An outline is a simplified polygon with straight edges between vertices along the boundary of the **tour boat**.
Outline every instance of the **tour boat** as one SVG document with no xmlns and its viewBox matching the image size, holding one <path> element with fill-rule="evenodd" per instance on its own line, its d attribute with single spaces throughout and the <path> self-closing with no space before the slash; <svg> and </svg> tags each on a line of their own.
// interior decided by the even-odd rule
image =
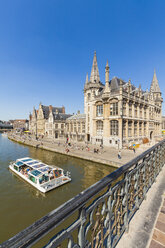
<svg viewBox="0 0 165 248">
<path fill-rule="evenodd" d="M 3 132 L 2 135 L 3 137 L 7 137 L 7 133 L 5 132 Z"/>
<path fill-rule="evenodd" d="M 21 158 L 16 160 L 15 162 L 11 162 L 9 166 L 9 170 L 10 169 L 33 186 L 42 192 L 45 193 L 57 187 L 70 181 L 71 181 L 71 179 L 70 172 L 64 172 L 64 170 L 58 167 L 54 167 L 41 162 L 37 160 L 33 159 L 29 157 L 24 157 L 26 158 Z"/>
</svg>

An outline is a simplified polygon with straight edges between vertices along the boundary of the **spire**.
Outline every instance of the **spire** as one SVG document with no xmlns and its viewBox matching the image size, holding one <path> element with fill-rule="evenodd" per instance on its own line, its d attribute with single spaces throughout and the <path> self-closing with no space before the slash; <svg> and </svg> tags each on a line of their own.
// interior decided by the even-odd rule
<svg viewBox="0 0 165 248">
<path fill-rule="evenodd" d="M 160 90 L 157 78 L 155 69 L 154 68 L 154 73 L 153 78 L 150 89 L 150 92 L 160 92 Z"/>
<path fill-rule="evenodd" d="M 91 72 L 90 81 L 93 83 L 99 82 L 100 80 L 98 67 L 97 63 L 96 50 L 94 54 L 92 69 Z"/>
<path fill-rule="evenodd" d="M 108 61 L 107 59 L 106 69 L 109 69 L 109 66 Z"/>
<path fill-rule="evenodd" d="M 89 80 L 88 79 L 88 74 L 87 72 L 85 84 L 87 84 Z"/>
</svg>

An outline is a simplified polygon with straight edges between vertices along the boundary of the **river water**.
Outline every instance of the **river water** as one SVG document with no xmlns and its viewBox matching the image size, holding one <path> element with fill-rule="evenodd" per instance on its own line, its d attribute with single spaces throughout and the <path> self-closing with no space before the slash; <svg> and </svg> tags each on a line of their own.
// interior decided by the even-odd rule
<svg viewBox="0 0 165 248">
<path fill-rule="evenodd" d="M 0 243 L 8 239 L 40 218 L 60 205 L 85 189 L 113 171 L 114 168 L 108 166 L 90 162 L 84 160 L 72 158 L 67 156 L 22 145 L 9 140 L 8 138 L 0 134 Z M 52 165 L 56 165 L 71 172 L 72 181 L 71 182 L 49 192 L 44 195 L 7 169 L 10 162 L 22 157 L 28 156 L 40 160 L 43 162 Z"/>
</svg>

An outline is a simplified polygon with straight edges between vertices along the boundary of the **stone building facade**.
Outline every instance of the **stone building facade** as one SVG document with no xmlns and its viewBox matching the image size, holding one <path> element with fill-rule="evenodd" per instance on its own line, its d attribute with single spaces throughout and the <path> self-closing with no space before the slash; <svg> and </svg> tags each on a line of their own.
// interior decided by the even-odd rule
<svg viewBox="0 0 165 248">
<path fill-rule="evenodd" d="M 162 116 L 162 130 L 165 130 L 165 116 Z"/>
<path fill-rule="evenodd" d="M 130 80 L 127 82 L 116 77 L 109 79 L 109 66 L 107 62 L 105 69 L 105 86 L 100 80 L 96 54 L 95 52 L 94 56 L 90 80 L 88 80 L 88 76 L 87 74 L 84 90 L 84 112 L 86 115 L 86 140 L 94 144 L 102 144 L 106 146 L 113 146 L 117 148 L 122 148 L 123 145 L 142 142 L 143 138 L 148 138 L 148 140 L 152 140 L 156 137 L 161 135 L 162 102 L 162 98 L 155 70 L 150 90 L 143 91 L 140 85 L 138 88 L 133 85 Z"/>
<path fill-rule="evenodd" d="M 45 106 L 41 104 L 40 103 L 39 108 L 37 111 L 34 107 L 32 115 L 30 113 L 29 120 L 29 131 L 33 134 L 37 136 L 41 136 L 45 135 L 45 124 L 49 117 L 50 109 L 55 113 L 61 114 L 65 114 L 65 107 L 52 107 L 51 105 L 49 106 Z"/>
<path fill-rule="evenodd" d="M 63 113 L 60 113 L 56 110 L 54 113 L 52 105 L 51 107 L 50 105 L 49 110 L 49 116 L 45 123 L 45 132 L 46 136 L 53 139 L 64 138 L 66 137 L 66 132 L 65 134 L 66 126 L 66 119 L 70 117 L 71 115 Z"/>
<path fill-rule="evenodd" d="M 81 114 L 79 113 L 70 117 L 66 120 L 66 135 L 70 140 L 79 141 L 85 141 L 85 126 L 86 118 L 85 114 Z"/>
<path fill-rule="evenodd" d="M 29 128 L 29 121 L 26 119 L 16 119 L 14 120 L 10 120 L 10 121 L 12 124 L 13 125 L 13 129 L 22 130 L 28 130 Z"/>
</svg>

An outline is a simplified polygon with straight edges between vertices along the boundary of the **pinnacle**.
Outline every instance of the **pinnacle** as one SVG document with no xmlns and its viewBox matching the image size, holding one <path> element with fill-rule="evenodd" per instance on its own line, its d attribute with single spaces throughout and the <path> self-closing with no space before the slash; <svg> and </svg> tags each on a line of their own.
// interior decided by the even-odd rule
<svg viewBox="0 0 165 248">
<path fill-rule="evenodd" d="M 154 68 L 154 72 L 153 79 L 151 85 L 150 91 L 155 92 L 160 92 L 160 90 L 157 78 L 156 74 L 156 70 Z"/>
<path fill-rule="evenodd" d="M 98 67 L 97 63 L 96 50 L 94 53 L 93 63 L 91 72 L 90 81 L 93 83 L 101 81 L 100 80 Z"/>
</svg>

